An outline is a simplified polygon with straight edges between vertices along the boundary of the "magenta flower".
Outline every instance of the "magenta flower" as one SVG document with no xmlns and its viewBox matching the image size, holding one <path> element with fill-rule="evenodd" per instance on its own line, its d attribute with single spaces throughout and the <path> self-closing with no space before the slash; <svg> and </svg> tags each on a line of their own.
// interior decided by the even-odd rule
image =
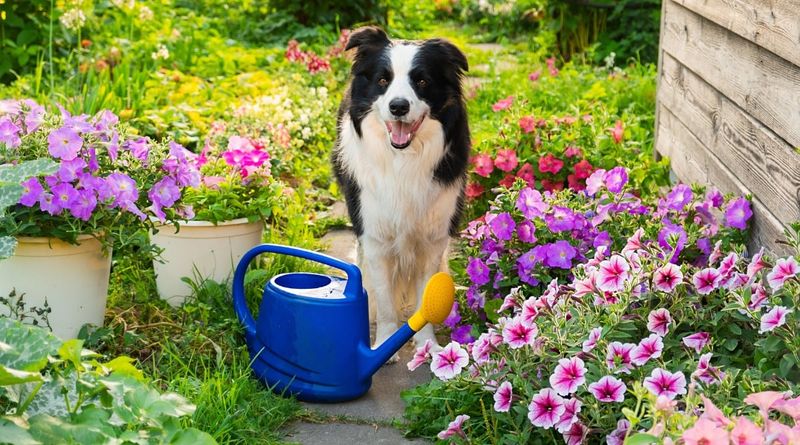
<svg viewBox="0 0 800 445">
<path fill-rule="evenodd" d="M 437 436 L 440 440 L 444 440 L 449 438 L 455 436 L 466 439 L 467 437 L 462 428 L 464 422 L 470 418 L 470 416 L 465 414 L 456 417 L 453 421 L 449 423 L 448 428 L 438 433 Z"/>
<path fill-rule="evenodd" d="M 63 208 L 61 207 L 53 194 L 48 192 L 44 192 L 40 199 L 40 208 L 51 215 L 56 216 L 62 212 Z"/>
<path fill-rule="evenodd" d="M 555 427 L 558 431 L 563 433 L 567 431 L 579 420 L 578 415 L 582 407 L 582 402 L 574 397 L 569 399 L 566 399 L 564 405 L 565 409 L 558 422 Z"/>
<path fill-rule="evenodd" d="M 725 376 L 725 373 L 718 368 L 710 365 L 710 360 L 712 356 L 712 353 L 704 353 L 700 357 L 697 368 L 691 377 L 695 377 L 705 384 L 709 385 L 711 384 L 720 383 Z"/>
<path fill-rule="evenodd" d="M 748 306 L 749 309 L 755 311 L 759 309 L 768 299 L 768 295 L 765 287 L 760 283 L 753 283 L 751 286 L 751 297 Z"/>
<path fill-rule="evenodd" d="M 659 231 L 658 238 L 659 244 L 667 253 L 671 253 L 670 262 L 675 262 L 685 246 L 688 237 L 686 232 L 682 226 L 674 224 L 669 221 L 664 221 L 664 227 Z"/>
<path fill-rule="evenodd" d="M 417 348 L 413 357 L 407 364 L 409 371 L 413 371 L 423 364 L 427 362 L 431 357 L 431 349 L 433 345 L 432 340 L 426 340 L 425 344 L 421 347 Z"/>
<path fill-rule="evenodd" d="M 677 285 L 682 283 L 683 277 L 680 267 L 672 263 L 668 263 L 655 271 L 653 279 L 654 285 L 655 288 L 664 292 L 671 293 L 677 286 Z"/>
<path fill-rule="evenodd" d="M 526 299 L 522 306 L 522 310 L 519 316 L 521 323 L 529 327 L 533 325 L 536 318 L 539 314 L 539 309 L 536 297 L 531 297 Z"/>
<path fill-rule="evenodd" d="M 577 421 L 570 425 L 568 430 L 562 432 L 563 437 L 566 445 L 579 445 L 584 443 L 586 437 L 589 432 L 589 428 L 584 425 L 581 422 Z"/>
<path fill-rule="evenodd" d="M 709 343 L 710 339 L 710 334 L 707 332 L 698 332 L 685 337 L 684 337 L 682 341 L 687 347 L 692 348 L 699 354 L 704 347 Z"/>
<path fill-rule="evenodd" d="M 164 177 L 153 186 L 148 193 L 148 197 L 152 200 L 154 213 L 163 221 L 165 219 L 165 215 L 161 209 L 163 208 L 172 206 L 180 197 L 181 193 L 180 189 L 173 178 L 169 177 Z"/>
<path fill-rule="evenodd" d="M 32 177 L 21 183 L 23 189 L 23 193 L 19 200 L 19 204 L 29 207 L 34 206 L 42 197 L 44 193 L 44 189 L 36 177 Z"/>
<path fill-rule="evenodd" d="M 624 135 L 624 131 L 623 124 L 621 120 L 617 120 L 614 128 L 611 129 L 610 128 L 613 140 L 618 144 L 622 142 Z"/>
<path fill-rule="evenodd" d="M 87 167 L 87 163 L 81 158 L 78 157 L 71 160 L 65 160 L 60 163 L 57 175 L 61 181 L 68 182 L 74 181 L 83 173 L 83 169 Z"/>
<path fill-rule="evenodd" d="M 100 193 L 100 200 L 108 199 L 105 195 L 107 191 L 108 198 L 114 198 L 111 208 L 130 208 L 138 198 L 138 192 L 135 181 L 127 175 L 119 172 L 110 174 L 106 180 L 104 185 L 106 189 L 105 193 Z"/>
<path fill-rule="evenodd" d="M 72 129 L 65 126 L 51 132 L 48 138 L 48 142 L 49 152 L 53 157 L 64 160 L 71 160 L 76 158 L 83 144 L 83 141 L 79 134 Z"/>
<path fill-rule="evenodd" d="M 537 70 L 535 71 L 530 73 L 528 77 L 531 82 L 537 82 L 541 75 L 541 70 Z"/>
<path fill-rule="evenodd" d="M 494 164 L 492 158 L 487 154 L 478 154 L 473 157 L 472 161 L 475 167 L 475 173 L 481 176 L 485 177 L 489 177 L 494 168 Z"/>
<path fill-rule="evenodd" d="M 514 98 L 513 96 L 509 96 L 504 99 L 500 100 L 494 104 L 492 106 L 492 110 L 496 112 L 508 109 L 513 103 Z"/>
<path fill-rule="evenodd" d="M 769 266 L 763 258 L 764 252 L 764 247 L 762 247 L 751 259 L 746 272 L 748 277 L 752 278 L 760 271 Z"/>
<path fill-rule="evenodd" d="M 535 226 L 530 220 L 525 220 L 517 225 L 516 232 L 519 240 L 525 243 L 534 244 L 537 240 L 535 233 Z"/>
<path fill-rule="evenodd" d="M 606 441 L 607 445 L 623 445 L 625 438 L 630 427 L 630 422 L 626 419 L 620 419 L 617 423 L 616 429 L 612 431 L 613 432 L 606 437 Z"/>
<path fill-rule="evenodd" d="M 541 193 L 537 190 L 528 187 L 524 187 L 520 192 L 516 204 L 516 208 L 521 211 L 524 217 L 530 220 L 537 217 L 541 217 L 548 209 L 549 206 L 543 201 Z"/>
<path fill-rule="evenodd" d="M 606 362 L 609 370 L 614 370 L 615 373 L 629 373 L 632 368 L 631 353 L 636 346 L 635 344 L 629 343 L 623 343 L 615 341 L 609 344 L 607 350 Z"/>
<path fill-rule="evenodd" d="M 590 196 L 594 196 L 605 184 L 604 179 L 607 172 L 605 169 L 598 169 L 593 172 L 586 180 L 586 187 L 585 192 Z"/>
<path fill-rule="evenodd" d="M 501 384 L 496 391 L 493 397 L 495 402 L 494 405 L 494 410 L 498 412 L 508 412 L 510 408 L 512 400 L 513 392 L 512 386 L 510 382 L 506 381 Z"/>
<path fill-rule="evenodd" d="M 565 406 L 564 399 L 557 395 L 556 392 L 549 388 L 541 389 L 538 394 L 534 395 L 528 407 L 529 410 L 528 417 L 532 425 L 543 428 L 548 429 L 556 425 L 560 419 L 566 408 Z"/>
<path fill-rule="evenodd" d="M 555 232 L 569 231 L 575 229 L 575 215 L 570 208 L 557 206 L 553 208 L 553 212 L 546 215 L 545 220 L 550 231 Z"/>
<path fill-rule="evenodd" d="M 586 353 L 590 352 L 596 347 L 597 343 L 601 336 L 602 328 L 596 327 L 590 331 L 588 339 L 582 343 L 582 351 Z"/>
<path fill-rule="evenodd" d="M 731 252 L 723 259 L 718 268 L 719 273 L 724 279 L 731 276 L 734 271 L 739 258 L 735 252 Z"/>
<path fill-rule="evenodd" d="M 553 373 L 549 379 L 550 385 L 559 395 L 564 396 L 574 393 L 580 385 L 585 384 L 585 375 L 587 371 L 583 361 L 578 357 L 573 357 L 568 359 L 564 358 L 560 359 Z"/>
<path fill-rule="evenodd" d="M 598 401 L 607 403 L 614 402 L 623 402 L 627 388 L 624 382 L 612 376 L 604 376 L 598 381 L 589 385 L 588 389 Z"/>
<path fill-rule="evenodd" d="M 527 115 L 529 116 L 524 116 L 519 119 L 519 125 L 523 132 L 527 134 L 532 133 L 535 129 L 536 123 L 536 119 L 531 115 Z"/>
<path fill-rule="evenodd" d="M 611 292 L 615 292 L 623 289 L 625 283 L 630 277 L 630 267 L 626 260 L 621 255 L 613 255 L 607 260 L 600 263 L 599 267 L 597 287 L 602 291 Z"/>
<path fill-rule="evenodd" d="M 460 374 L 462 370 L 469 363 L 469 357 L 467 352 L 456 342 L 451 342 L 439 352 L 433 355 L 432 361 L 430 367 L 435 376 L 441 380 L 448 380 Z"/>
<path fill-rule="evenodd" d="M 0 143 L 5 144 L 7 148 L 16 148 L 21 144 L 21 140 L 19 136 L 21 130 L 8 116 L 0 117 Z"/>
<path fill-rule="evenodd" d="M 574 296 L 579 298 L 589 294 L 595 294 L 599 292 L 597 285 L 597 275 L 598 275 L 596 271 L 591 271 L 586 278 L 582 279 L 574 279 L 573 286 L 575 290 L 573 294 Z"/>
<path fill-rule="evenodd" d="M 511 239 L 516 228 L 516 225 L 511 215 L 507 212 L 504 212 L 497 215 L 488 223 L 492 232 L 498 239 L 507 241 Z"/>
<path fill-rule="evenodd" d="M 761 429 L 761 428 L 745 417 L 740 416 L 736 420 L 735 425 L 730 434 L 732 442 L 737 445 L 762 445 L 764 442 L 764 434 Z"/>
<path fill-rule="evenodd" d="M 667 333 L 672 320 L 670 312 L 667 309 L 662 308 L 649 312 L 648 317 L 647 330 L 661 336 L 666 336 Z"/>
<path fill-rule="evenodd" d="M 673 373 L 661 368 L 657 368 L 652 371 L 650 377 L 644 379 L 643 385 L 653 394 L 658 397 L 663 396 L 673 400 L 678 395 L 686 394 L 686 380 L 684 374 L 680 371 Z"/>
<path fill-rule="evenodd" d="M 546 250 L 546 255 L 545 264 L 549 267 L 565 269 L 570 269 L 572 266 L 572 261 L 578 253 L 576 249 L 567 241 L 563 240 L 559 240 L 554 243 L 549 244 L 545 246 Z"/>
<path fill-rule="evenodd" d="M 796 276 L 800 273 L 800 266 L 794 257 L 784 258 L 778 259 L 772 271 L 767 274 L 767 280 L 771 288 L 775 291 L 779 290 L 787 280 Z"/>
<path fill-rule="evenodd" d="M 660 357 L 664 346 L 661 336 L 657 334 L 652 334 L 641 340 L 639 344 L 631 351 L 631 359 L 632 363 L 638 366 L 642 366 L 651 359 Z"/>
<path fill-rule="evenodd" d="M 775 306 L 768 312 L 762 316 L 760 321 L 761 323 L 759 333 L 770 332 L 779 327 L 785 324 L 787 315 L 792 312 L 792 310 L 782 306 Z"/>
<path fill-rule="evenodd" d="M 714 268 L 705 268 L 695 273 L 693 277 L 693 283 L 696 288 L 698 293 L 702 295 L 706 295 L 719 288 L 722 277 L 718 270 Z"/>
<path fill-rule="evenodd" d="M 736 198 L 736 200 L 729 202 L 725 210 L 725 225 L 731 227 L 743 230 L 747 229 L 747 222 L 753 215 L 749 201 L 743 197 Z"/>
<path fill-rule="evenodd" d="M 67 208 L 74 217 L 84 221 L 88 221 L 97 205 L 97 200 L 93 191 L 89 190 L 81 190 L 76 193 L 76 195 Z"/>
<path fill-rule="evenodd" d="M 693 194 L 690 187 L 685 184 L 677 184 L 666 197 L 666 204 L 668 208 L 677 211 L 681 211 L 693 198 Z"/>
<path fill-rule="evenodd" d="M 77 198 L 78 194 L 77 190 L 73 186 L 68 183 L 61 182 L 51 188 L 51 191 L 54 196 L 54 200 L 57 202 L 59 207 L 63 209 L 66 209 L 70 207 L 72 202 Z"/>
<path fill-rule="evenodd" d="M 539 328 L 533 322 L 529 325 L 523 322 L 520 317 L 515 317 L 515 318 L 507 322 L 502 331 L 503 339 L 506 344 L 508 344 L 511 349 L 517 349 L 527 345 L 533 346 Z"/>
<path fill-rule="evenodd" d="M 609 191 L 613 193 L 618 193 L 621 191 L 628 181 L 628 175 L 627 170 L 623 167 L 616 167 L 606 173 L 603 179 L 606 186 Z"/>
<path fill-rule="evenodd" d="M 483 285 L 489 282 L 490 278 L 489 276 L 490 272 L 488 267 L 482 260 L 478 258 L 470 257 L 468 263 L 466 270 L 468 275 L 473 283 L 479 286 Z"/>
<path fill-rule="evenodd" d="M 518 160 L 515 151 L 511 149 L 501 149 L 500 151 L 499 149 L 494 162 L 497 168 L 505 172 L 509 172 L 515 169 L 518 165 Z"/>
</svg>

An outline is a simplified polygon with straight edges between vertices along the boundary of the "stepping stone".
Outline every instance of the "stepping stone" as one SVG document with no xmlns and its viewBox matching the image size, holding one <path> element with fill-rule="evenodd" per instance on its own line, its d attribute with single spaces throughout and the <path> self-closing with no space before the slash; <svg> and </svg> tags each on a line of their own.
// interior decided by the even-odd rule
<svg viewBox="0 0 800 445">
<path fill-rule="evenodd" d="M 430 443 L 422 439 L 409 440 L 404 438 L 400 432 L 390 427 L 374 425 L 333 423 L 329 424 L 321 424 L 302 422 L 297 422 L 289 427 L 291 431 L 285 439 L 292 442 L 297 442 L 304 445 L 316 445 L 320 444 L 331 445 L 349 445 L 368 444 L 373 445 L 418 444 Z"/>
</svg>

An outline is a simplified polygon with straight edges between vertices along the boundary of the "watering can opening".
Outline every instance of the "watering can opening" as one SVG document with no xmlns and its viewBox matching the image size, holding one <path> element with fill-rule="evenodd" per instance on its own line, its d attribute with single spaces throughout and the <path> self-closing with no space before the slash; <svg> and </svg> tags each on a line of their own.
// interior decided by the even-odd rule
<svg viewBox="0 0 800 445">
<path fill-rule="evenodd" d="M 305 297 L 331 299 L 345 299 L 344 291 L 347 280 L 338 277 L 306 272 L 283 273 L 276 276 L 271 280 L 271 284 L 280 290 L 297 297 Z"/>
</svg>

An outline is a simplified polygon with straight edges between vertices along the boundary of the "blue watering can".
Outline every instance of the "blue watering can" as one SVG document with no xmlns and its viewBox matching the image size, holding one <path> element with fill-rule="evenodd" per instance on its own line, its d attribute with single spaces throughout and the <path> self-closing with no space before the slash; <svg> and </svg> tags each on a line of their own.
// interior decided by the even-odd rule
<svg viewBox="0 0 800 445">
<path fill-rule="evenodd" d="M 370 348 L 367 294 L 362 285 L 361 271 L 354 265 L 320 253 L 282 245 L 263 244 L 253 248 L 244 255 L 236 268 L 233 284 L 233 302 L 235 313 L 244 326 L 246 341 L 252 361 L 251 366 L 256 376 L 276 392 L 296 394 L 299 400 L 319 402 L 338 402 L 358 398 L 369 390 L 373 374 L 417 332 L 428 322 L 441 323 L 451 311 L 454 295 L 454 285 L 450 276 L 443 273 L 435 273 L 426 286 L 420 308 L 403 326 L 376 349 Z M 300 272 L 286 273 L 272 277 L 265 286 L 257 322 L 245 304 L 244 276 L 250 262 L 261 253 L 277 253 L 311 260 L 342 270 L 346 275 L 346 279 L 320 274 Z"/>
</svg>

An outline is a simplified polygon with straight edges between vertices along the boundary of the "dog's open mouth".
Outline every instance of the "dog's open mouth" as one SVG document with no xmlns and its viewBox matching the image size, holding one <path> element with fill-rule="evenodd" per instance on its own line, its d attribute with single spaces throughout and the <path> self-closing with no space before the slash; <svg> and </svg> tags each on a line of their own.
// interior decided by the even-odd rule
<svg viewBox="0 0 800 445">
<path fill-rule="evenodd" d="M 408 147 L 411 143 L 417 131 L 426 117 L 424 113 L 416 122 L 390 121 L 385 122 L 389 134 L 391 145 L 397 149 L 403 149 Z"/>
</svg>

